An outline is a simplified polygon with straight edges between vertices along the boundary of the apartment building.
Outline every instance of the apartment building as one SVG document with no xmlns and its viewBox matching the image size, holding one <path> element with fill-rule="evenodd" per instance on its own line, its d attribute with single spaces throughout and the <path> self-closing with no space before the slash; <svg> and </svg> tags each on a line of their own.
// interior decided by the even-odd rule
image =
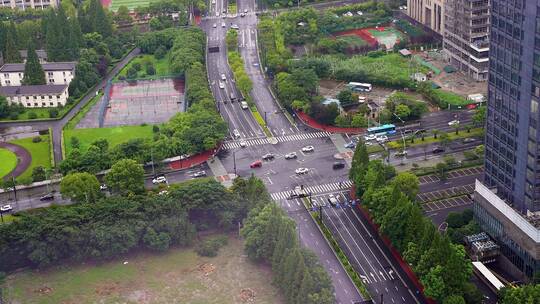
<svg viewBox="0 0 540 304">
<path fill-rule="evenodd" d="M 76 62 L 52 62 L 42 64 L 47 84 L 69 84 L 75 75 Z M 0 85 L 5 86 L 20 86 L 24 75 L 25 64 L 19 63 L 13 64 L 4 64 L 0 69 Z"/>
<path fill-rule="evenodd" d="M 486 81 L 488 77 L 489 45 L 489 0 L 448 0 L 445 2 L 444 15 L 444 23 L 443 46 L 444 51 L 451 65 L 462 71 L 478 81 Z"/>
<path fill-rule="evenodd" d="M 407 0 L 407 13 L 410 17 L 432 29 L 434 31 L 442 35 L 443 35 L 445 26 L 444 22 L 444 18 L 445 0 Z"/>
<path fill-rule="evenodd" d="M 9 104 L 19 104 L 25 107 L 31 108 L 44 107 L 56 107 L 65 105 L 69 96 L 68 91 L 68 85 L 62 84 L 64 85 L 44 85 L 22 86 L 16 86 L 0 87 L 0 95 L 5 96 Z"/>
<path fill-rule="evenodd" d="M 8 7 L 13 9 L 17 9 L 24 10 L 28 8 L 39 9 L 46 9 L 50 7 L 57 7 L 59 4 L 59 0 L 0 0 L 0 7 Z"/>
</svg>

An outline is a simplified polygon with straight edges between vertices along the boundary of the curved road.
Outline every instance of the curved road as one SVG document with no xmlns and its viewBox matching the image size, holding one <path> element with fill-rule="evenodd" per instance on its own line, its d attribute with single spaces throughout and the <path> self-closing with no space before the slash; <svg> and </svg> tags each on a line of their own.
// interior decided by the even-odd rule
<svg viewBox="0 0 540 304">
<path fill-rule="evenodd" d="M 32 158 L 30 154 L 24 147 L 17 145 L 5 142 L 0 142 L 0 148 L 4 148 L 14 153 L 17 157 L 17 164 L 15 168 L 4 177 L 4 179 L 11 177 L 17 177 L 23 173 L 27 169 L 31 163 Z"/>
<path fill-rule="evenodd" d="M 106 86 L 107 82 L 113 78 L 131 59 L 140 54 L 140 48 L 135 48 L 129 53 L 109 72 L 107 76 L 103 79 L 81 99 L 79 103 L 72 108 L 64 117 L 58 120 L 34 121 L 8 122 L 0 122 L 0 128 L 5 127 L 13 127 L 30 126 L 35 130 L 46 130 L 50 128 L 52 129 L 53 152 L 55 164 L 58 164 L 62 159 L 62 149 L 61 145 L 62 129 L 68 122 L 72 118 L 79 112 L 79 110 L 95 96 L 97 91 L 102 89 Z"/>
</svg>

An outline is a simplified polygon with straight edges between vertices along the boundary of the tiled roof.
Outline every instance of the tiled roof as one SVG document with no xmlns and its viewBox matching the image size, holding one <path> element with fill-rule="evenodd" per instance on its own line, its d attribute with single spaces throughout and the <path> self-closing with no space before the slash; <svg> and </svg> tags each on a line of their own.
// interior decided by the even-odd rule
<svg viewBox="0 0 540 304">
<path fill-rule="evenodd" d="M 76 62 L 52 62 L 50 63 L 46 63 L 42 64 L 42 67 L 45 72 L 50 71 L 69 71 L 75 69 Z M 0 68 L 0 72 L 4 73 L 15 72 L 24 72 L 25 63 L 15 63 L 13 64 L 5 64 Z"/>
<path fill-rule="evenodd" d="M 0 87 L 0 95 L 8 96 L 25 95 L 38 95 L 57 94 L 61 94 L 67 87 L 66 83 L 62 85 L 40 85 L 18 86 L 6 86 Z"/>
</svg>

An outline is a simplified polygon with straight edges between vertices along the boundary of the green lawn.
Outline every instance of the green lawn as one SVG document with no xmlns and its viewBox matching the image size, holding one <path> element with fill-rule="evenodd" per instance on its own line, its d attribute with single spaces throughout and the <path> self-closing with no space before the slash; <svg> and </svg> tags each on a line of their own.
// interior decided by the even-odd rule
<svg viewBox="0 0 540 304">
<path fill-rule="evenodd" d="M 138 7 L 147 7 L 150 3 L 160 1 L 158 0 L 112 0 L 112 2 L 109 8 L 109 10 L 113 11 L 117 11 L 119 7 L 123 5 L 127 7 L 129 8 L 127 9 L 134 9 Z"/>
<path fill-rule="evenodd" d="M 4 290 L 4 297 L 7 303 L 127 303 L 180 303 L 231 304 L 241 303 L 282 304 L 284 301 L 277 288 L 270 284 L 272 277 L 269 267 L 256 264 L 248 260 L 243 251 L 243 243 L 235 238 L 229 238 L 229 243 L 219 250 L 218 256 L 211 258 L 199 257 L 192 248 L 173 248 L 163 253 L 142 252 L 121 257 L 114 260 L 98 264 L 88 263 L 81 265 L 68 265 L 61 267 L 54 267 L 40 271 L 22 271 L 8 276 Z M 254 298 L 245 302 L 240 299 L 242 290 L 254 290 Z"/>
<path fill-rule="evenodd" d="M 111 148 L 119 144 L 135 138 L 150 138 L 153 134 L 152 127 L 150 124 L 145 126 L 127 126 L 104 128 L 73 129 L 64 130 L 64 143 L 66 152 L 66 156 L 70 154 L 71 148 L 70 141 L 71 137 L 76 137 L 80 140 L 81 151 L 85 151 L 92 142 L 102 138 L 107 139 Z"/>
<path fill-rule="evenodd" d="M 445 101 L 449 104 L 453 106 L 465 106 L 474 102 L 463 97 L 459 95 L 449 91 L 445 91 L 441 89 L 437 89 L 433 90 L 435 95 L 439 98 Z"/>
<path fill-rule="evenodd" d="M 18 177 L 18 179 L 31 177 L 32 169 L 38 166 L 42 166 L 46 168 L 51 168 L 51 157 L 49 135 L 41 135 L 42 141 L 38 143 L 32 142 L 32 138 L 27 138 L 10 141 L 10 143 L 17 144 L 27 149 L 30 153 L 32 157 L 32 161 L 29 167 L 23 174 Z"/>
<path fill-rule="evenodd" d="M 132 59 L 118 74 L 115 78 L 117 80 L 121 76 L 126 77 L 127 71 L 134 63 L 140 63 L 142 69 L 138 73 L 138 78 L 146 78 L 152 76 L 146 75 L 145 68 L 145 62 L 152 62 L 156 70 L 154 77 L 166 76 L 170 74 L 169 69 L 169 65 L 168 61 L 166 57 L 158 60 L 152 55 L 141 55 Z"/>
<path fill-rule="evenodd" d="M 17 158 L 15 154 L 9 150 L 1 148 L 0 149 L 0 178 L 4 177 L 5 176 L 9 173 L 16 167 L 17 163 Z"/>
<path fill-rule="evenodd" d="M 30 116 L 29 118 L 30 113 L 35 113 L 37 117 L 33 119 L 51 119 L 49 112 L 51 108 L 47 107 L 41 108 L 42 107 L 38 108 L 26 108 L 23 112 L 18 115 L 17 120 L 30 120 Z M 70 109 L 70 107 L 64 107 L 60 108 L 56 108 L 58 109 L 58 117 L 62 116 L 62 115 Z M 8 117 L 9 118 L 0 119 L 0 121 L 11 121 L 13 120 Z"/>
</svg>

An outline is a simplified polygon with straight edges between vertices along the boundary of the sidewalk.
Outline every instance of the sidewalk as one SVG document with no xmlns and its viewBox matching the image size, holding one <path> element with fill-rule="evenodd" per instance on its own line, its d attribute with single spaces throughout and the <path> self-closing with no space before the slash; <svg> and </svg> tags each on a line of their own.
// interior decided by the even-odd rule
<svg viewBox="0 0 540 304">
<path fill-rule="evenodd" d="M 295 112 L 296 116 L 306 125 L 314 129 L 315 129 L 332 133 L 339 133 L 358 134 L 363 132 L 366 130 L 363 128 L 344 128 L 333 126 L 325 125 L 321 124 L 311 117 L 305 113 L 298 111 L 300 112 Z"/>
<path fill-rule="evenodd" d="M 228 188 L 232 186 L 232 182 L 233 180 L 236 176 L 233 174 L 229 174 L 219 159 L 219 158 L 215 157 L 214 158 L 207 161 L 207 164 L 211 170 L 215 177 L 218 182 L 222 183 L 222 185 Z"/>
</svg>

